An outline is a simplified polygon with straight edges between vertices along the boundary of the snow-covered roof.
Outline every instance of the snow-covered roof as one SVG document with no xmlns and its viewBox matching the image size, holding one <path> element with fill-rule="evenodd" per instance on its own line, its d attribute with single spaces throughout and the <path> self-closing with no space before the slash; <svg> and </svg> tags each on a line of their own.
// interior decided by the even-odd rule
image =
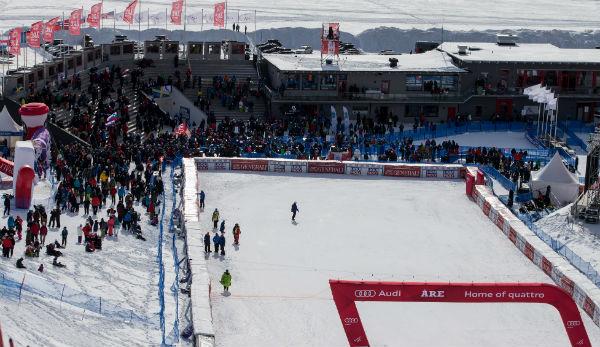
<svg viewBox="0 0 600 347">
<path fill-rule="evenodd" d="M 437 48 L 463 61 L 470 62 L 521 62 L 544 63 L 577 63 L 600 64 L 600 50 L 596 49 L 574 49 L 560 48 L 552 44 L 526 43 L 518 43 L 514 46 L 506 45 L 499 45 L 495 43 L 487 42 L 445 42 Z M 464 46 L 468 47 L 467 54 L 458 54 L 458 46 Z"/>
<path fill-rule="evenodd" d="M 420 54 L 384 55 L 374 54 L 348 55 L 340 55 L 339 65 L 321 65 L 321 53 L 305 54 L 263 54 L 263 57 L 281 71 L 330 71 L 353 72 L 424 72 L 451 73 L 461 73 L 466 71 L 454 65 L 451 58 L 445 53 L 437 51 L 431 51 Z M 394 58 L 398 59 L 397 67 L 390 67 L 389 58 Z"/>
</svg>

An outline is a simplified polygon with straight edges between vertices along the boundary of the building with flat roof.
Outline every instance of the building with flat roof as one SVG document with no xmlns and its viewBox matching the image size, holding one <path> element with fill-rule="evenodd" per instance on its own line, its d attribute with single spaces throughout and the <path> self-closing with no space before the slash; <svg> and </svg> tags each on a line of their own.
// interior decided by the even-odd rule
<svg viewBox="0 0 600 347">
<path fill-rule="evenodd" d="M 428 52 L 417 54 L 385 55 L 373 54 L 351 55 L 341 55 L 338 64 L 322 64 L 320 54 L 263 54 L 263 74 L 266 78 L 269 109 L 275 116 L 295 106 L 309 112 L 327 112 L 333 105 L 339 112 L 344 105 L 353 113 L 375 116 L 392 113 L 402 119 L 423 115 L 432 120 L 452 119 L 459 114 L 471 114 L 474 119 L 489 119 L 493 117 L 512 119 L 527 113 L 537 112 L 537 104 L 523 95 L 523 89 L 534 84 L 542 83 L 552 89 L 559 97 L 559 117 L 563 119 L 576 119 L 591 121 L 596 113 L 600 116 L 600 49 L 565 49 L 549 44 L 518 44 L 513 36 L 499 35 L 496 43 L 447 42 Z"/>
</svg>

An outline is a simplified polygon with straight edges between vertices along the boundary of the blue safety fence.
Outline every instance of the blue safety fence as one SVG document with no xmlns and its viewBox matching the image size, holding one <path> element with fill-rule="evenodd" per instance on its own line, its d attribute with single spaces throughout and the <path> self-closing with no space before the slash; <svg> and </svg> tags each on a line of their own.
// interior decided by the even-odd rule
<svg viewBox="0 0 600 347">
<path fill-rule="evenodd" d="M 522 221 L 545 243 L 549 246 L 557 253 L 561 255 L 565 258 L 576 268 L 595 284 L 596 286 L 600 288 L 600 275 L 590 263 L 584 260 L 577 254 L 573 251 L 563 242 L 554 238 L 548 234 L 542 229 L 535 224 L 530 216 L 525 214 L 517 213 L 517 217 Z"/>
<path fill-rule="evenodd" d="M 566 136 L 567 137 L 566 142 L 569 147 L 576 146 L 586 151 L 588 150 L 588 146 L 586 142 L 576 135 L 575 132 L 594 133 L 594 128 L 593 126 L 581 124 L 566 121 L 564 122 L 559 122 L 559 127 Z"/>
<path fill-rule="evenodd" d="M 532 214 L 524 214 L 518 211 L 511 209 L 514 214 L 537 236 L 557 253 L 561 255 L 565 258 L 576 268 L 596 285 L 600 289 L 600 275 L 590 263 L 584 260 L 564 243 L 556 239 L 547 233 L 541 228 L 534 223 L 534 218 Z M 502 203 L 507 204 L 508 198 L 506 195 L 498 195 L 494 189 L 494 182 L 489 178 L 486 183 L 492 190 Z M 519 202 L 528 201 L 534 198 L 531 192 L 530 192 L 525 194 L 515 195 L 515 201 Z M 479 167 L 489 177 L 494 177 L 498 182 L 502 182 L 496 178 L 499 173 L 492 173 L 495 169 L 487 167 Z M 542 217 L 535 212 L 536 220 Z"/>
<path fill-rule="evenodd" d="M 182 163 L 182 158 L 177 156 L 171 165 L 171 171 L 170 173 L 172 197 L 172 211 L 169 223 L 169 232 L 172 233 L 172 237 L 171 241 L 175 278 L 170 288 L 175 300 L 175 316 L 173 324 L 173 329 L 170 335 L 171 344 L 179 342 L 179 291 L 179 281 L 180 263 L 178 255 L 178 250 L 176 240 L 177 240 L 174 225 L 175 212 L 177 207 L 177 200 L 176 187 L 174 179 L 174 172 L 177 167 L 181 167 Z"/>
<path fill-rule="evenodd" d="M 126 302 L 117 302 L 97 296 L 90 295 L 47 278 L 13 270 L 0 269 L 0 297 L 17 301 L 25 299 L 30 301 L 35 298 L 54 299 L 62 303 L 66 303 L 78 308 L 104 316 L 105 318 L 128 322 L 150 324 L 154 324 L 156 316 L 143 316 L 138 314 L 132 309 L 123 308 L 128 306 Z"/>
<path fill-rule="evenodd" d="M 159 225 L 159 230 L 157 250 L 157 259 L 159 270 L 158 293 L 160 309 L 159 312 L 161 335 L 161 345 L 166 345 L 165 326 L 165 302 L 164 298 L 165 276 L 163 257 L 164 222 L 166 201 L 166 195 L 163 191 L 162 198 L 162 207 L 160 220 Z M 161 178 L 163 178 L 165 164 L 163 160 L 163 168 Z"/>
</svg>

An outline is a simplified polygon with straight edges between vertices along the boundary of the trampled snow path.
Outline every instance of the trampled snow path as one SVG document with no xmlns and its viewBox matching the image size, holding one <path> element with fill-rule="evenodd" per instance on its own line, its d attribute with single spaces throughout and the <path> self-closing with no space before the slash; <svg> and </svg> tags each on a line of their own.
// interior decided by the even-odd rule
<svg viewBox="0 0 600 347">
<path fill-rule="evenodd" d="M 382 26 L 405 28 L 421 28 L 442 27 L 454 30 L 465 30 L 519 28 L 579 30 L 596 29 L 600 23 L 596 15 L 600 10 L 598 2 L 593 0 L 566 1 L 536 0 L 525 2 L 514 0 L 506 0 L 490 8 L 488 2 L 469 0 L 456 1 L 452 0 L 425 1 L 339 0 L 325 2 L 314 0 L 304 1 L 300 6 L 296 1 L 287 0 L 267 3 L 259 0 L 230 0 L 228 4 L 228 23 L 240 21 L 248 26 L 249 31 L 254 30 L 254 11 L 257 11 L 257 28 L 298 27 L 320 27 L 322 22 L 340 22 L 342 30 L 355 33 Z M 26 1 L 1 1 L 0 30 L 7 30 L 15 26 L 28 25 L 38 20 L 48 20 L 55 16 L 63 17 L 63 11 L 67 18 L 72 10 L 83 7 L 86 16 L 95 1 L 85 2 L 70 0 L 57 2 L 24 0 Z M 165 9 L 170 8 L 170 1 L 142 1 L 142 29 L 147 27 L 149 9 L 151 27 L 165 28 Z M 205 17 L 204 29 L 212 29 L 212 18 L 214 2 L 188 2 L 187 15 L 191 18 L 200 18 L 203 9 Z M 129 1 L 104 0 L 104 12 L 115 11 L 122 14 Z M 194 25 L 190 18 L 186 30 L 201 30 L 199 22 Z M 104 26 L 112 28 L 113 20 L 104 20 Z M 129 26 L 121 21 L 116 23 L 118 28 L 128 28 Z M 183 29 L 183 26 L 175 26 L 169 23 L 168 29 Z M 130 27 L 137 30 L 137 23 Z"/>
<path fill-rule="evenodd" d="M 63 284 L 68 288 L 96 299 L 100 297 L 109 304 L 114 304 L 124 310 L 131 310 L 143 319 L 130 322 L 126 319 L 93 313 L 52 299 L 37 298 L 33 295 L 25 295 L 20 305 L 12 300 L 0 300 L 0 308 L 3 312 L 1 321 L 4 331 L 20 343 L 35 346 L 57 346 L 112 345 L 145 346 L 152 344 L 160 344 L 157 255 L 158 228 L 150 225 L 141 205 L 136 205 L 136 210 L 141 212 L 143 233 L 147 240 L 142 242 L 127 232 L 120 231 L 118 237 L 106 238 L 102 250 L 91 254 L 85 252 L 83 245 L 77 245 L 76 227 L 84 221 L 82 206 L 79 215 L 65 214 L 61 216 L 61 227 L 66 226 L 69 231 L 68 244 L 60 260 L 68 267 L 59 269 L 52 266 L 52 257 L 41 253 L 39 258 L 25 258 L 26 280 L 36 281 L 39 276 L 52 283 Z M 166 278 L 165 283 L 165 321 L 167 335 L 172 330 L 174 318 L 174 298 L 169 289 L 174 277 L 170 235 L 168 231 L 168 221 L 171 211 L 171 186 L 169 175 L 165 174 L 166 201 L 165 222 L 165 236 L 163 251 Z M 24 254 L 24 240 L 17 243 L 13 259 L 0 258 L 0 271 L 16 272 L 15 260 Z M 60 229 L 50 229 L 46 242 L 60 241 Z M 36 271 L 42 261 L 45 267 L 43 275 Z M 98 212 L 98 219 L 106 217 L 106 208 Z M 12 211 L 20 215 L 25 219 L 26 211 Z M 0 226 L 6 225 L 6 218 L 2 218 Z M 189 345 L 185 340 L 180 345 Z M 61 309 L 65 312 L 55 313 Z"/>
<path fill-rule="evenodd" d="M 347 346 L 346 341 L 327 282 L 329 278 L 404 281 L 519 281 L 553 283 L 550 279 L 514 247 L 464 194 L 464 182 L 337 178 L 313 176 L 282 176 L 273 174 L 215 173 L 200 172 L 199 185 L 207 193 L 206 208 L 199 218 L 208 231 L 212 229 L 210 217 L 215 207 L 226 221 L 227 255 L 222 257 L 211 254 L 207 259 L 214 290 L 211 295 L 217 346 Z M 540 305 L 383 304 L 366 303 L 358 306 L 369 338 L 377 346 L 401 344 L 411 346 L 567 346 L 568 341 L 558 315 L 554 309 Z M 224 269 L 230 269 L 233 278 L 230 296 L 224 295 L 218 282 Z M 583 312 L 586 327 L 594 344 L 600 343 L 600 331 Z M 231 231 L 234 223 L 240 223 L 242 233 L 240 248 L 233 247 Z M 290 204 L 298 200 L 300 211 L 296 226 L 290 222 Z"/>
</svg>

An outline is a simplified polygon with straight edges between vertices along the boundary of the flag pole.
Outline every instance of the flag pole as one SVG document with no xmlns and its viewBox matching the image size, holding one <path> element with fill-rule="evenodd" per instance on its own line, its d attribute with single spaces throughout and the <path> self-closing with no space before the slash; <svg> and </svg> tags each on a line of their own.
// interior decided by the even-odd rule
<svg viewBox="0 0 600 347">
<path fill-rule="evenodd" d="M 203 31 L 204 16 L 203 9 L 202 7 L 201 12 L 201 31 Z"/>
<path fill-rule="evenodd" d="M 103 13 L 104 9 L 103 4 L 103 0 L 101 2 L 101 7 L 99 23 L 99 32 L 102 28 L 103 18 Z"/>
<path fill-rule="evenodd" d="M 142 2 L 143 1 L 139 0 L 138 21 L 138 37 L 139 47 L 141 47 L 141 18 L 142 6 Z"/>
<path fill-rule="evenodd" d="M 116 9 L 114 9 L 113 16 L 113 31 L 115 35 L 116 33 Z"/>
<path fill-rule="evenodd" d="M 184 0 L 184 32 L 183 34 L 184 48 L 183 48 L 185 56 L 187 57 L 187 33 L 187 0 Z"/>
<path fill-rule="evenodd" d="M 165 8 L 165 30 L 168 30 L 168 10 L 169 9 Z"/>
<path fill-rule="evenodd" d="M 151 28 L 150 27 L 150 20 L 149 7 L 147 10 L 147 29 Z"/>
</svg>

